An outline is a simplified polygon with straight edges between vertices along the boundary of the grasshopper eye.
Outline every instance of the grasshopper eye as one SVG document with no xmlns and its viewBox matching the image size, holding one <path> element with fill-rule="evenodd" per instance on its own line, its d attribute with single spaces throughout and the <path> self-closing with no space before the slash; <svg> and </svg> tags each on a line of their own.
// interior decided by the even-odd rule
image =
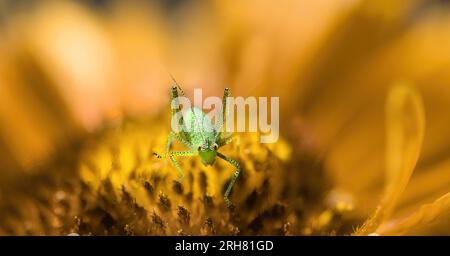
<svg viewBox="0 0 450 256">
<path fill-rule="evenodd" d="M 214 151 L 218 149 L 218 144 L 216 143 L 214 143 L 211 148 L 213 151 L 214 149 Z"/>
<path fill-rule="evenodd" d="M 202 146 L 198 146 L 197 150 L 200 151 L 202 150 Z"/>
</svg>

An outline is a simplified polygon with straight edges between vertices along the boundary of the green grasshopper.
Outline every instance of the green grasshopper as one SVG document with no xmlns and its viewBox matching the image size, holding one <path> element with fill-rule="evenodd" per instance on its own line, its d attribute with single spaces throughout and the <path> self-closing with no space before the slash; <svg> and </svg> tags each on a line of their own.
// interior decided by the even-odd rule
<svg viewBox="0 0 450 256">
<path fill-rule="evenodd" d="M 171 102 L 175 104 L 171 108 L 171 117 L 177 116 L 179 126 L 183 128 L 190 127 L 190 129 L 182 129 L 177 132 L 171 131 L 168 137 L 164 156 L 154 153 L 157 158 L 166 158 L 168 155 L 172 163 L 180 175 L 179 182 L 182 181 L 185 175 L 175 157 L 186 157 L 199 156 L 201 161 L 205 166 L 212 165 L 217 157 L 221 158 L 235 167 L 236 169 L 232 177 L 224 194 L 224 200 L 228 206 L 231 206 L 231 202 L 228 197 L 241 171 L 241 168 L 238 162 L 228 157 L 217 151 L 221 147 L 227 144 L 231 141 L 231 137 L 229 133 L 224 132 L 223 126 L 227 107 L 227 99 L 230 95 L 230 88 L 225 88 L 222 100 L 222 115 L 219 120 L 220 128 L 214 126 L 208 116 L 200 109 L 195 107 L 191 107 L 185 111 L 185 115 L 182 115 L 180 105 L 178 101 L 178 87 L 184 96 L 184 92 L 174 79 L 175 85 L 171 90 Z M 177 140 L 189 148 L 187 151 L 170 151 L 171 144 Z"/>
</svg>

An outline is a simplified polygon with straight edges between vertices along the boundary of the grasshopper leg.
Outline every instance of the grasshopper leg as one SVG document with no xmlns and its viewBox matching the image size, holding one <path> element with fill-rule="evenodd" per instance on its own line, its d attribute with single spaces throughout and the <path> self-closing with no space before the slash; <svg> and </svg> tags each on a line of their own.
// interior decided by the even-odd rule
<svg viewBox="0 0 450 256">
<path fill-rule="evenodd" d="M 170 149 L 170 147 L 176 137 L 176 134 L 174 132 L 170 132 L 170 134 L 169 134 L 167 139 L 165 151 L 164 155 L 160 155 L 154 152 L 153 154 L 158 158 L 166 158 L 168 153 Z"/>
<path fill-rule="evenodd" d="M 227 99 L 230 95 L 230 91 L 229 88 L 225 88 L 222 100 L 222 111 L 218 121 L 216 125 L 217 136 L 219 136 L 223 133 L 225 132 L 225 121 L 228 114 L 228 103 Z"/>
<path fill-rule="evenodd" d="M 190 151 L 174 151 L 170 152 L 167 152 L 169 153 L 163 155 L 159 155 L 156 153 L 153 154 L 158 158 L 166 158 L 168 154 L 171 161 L 174 166 L 180 175 L 180 178 L 177 180 L 180 182 L 182 181 L 185 175 L 180 166 L 178 162 L 175 157 L 180 156 L 186 157 L 193 156 L 197 153 Z"/>
<path fill-rule="evenodd" d="M 172 131 L 168 136 L 167 143 L 166 141 L 166 146 L 164 155 L 160 155 L 154 152 L 153 154 L 158 158 L 166 158 L 170 150 L 170 147 L 172 143 L 173 143 L 175 139 L 179 141 L 183 144 L 188 147 L 191 147 L 190 143 L 189 143 L 180 137 L 179 135 Z"/>
<path fill-rule="evenodd" d="M 181 156 L 186 157 L 193 156 L 197 153 L 190 151 L 173 151 L 169 153 L 169 156 L 172 163 L 180 174 L 180 178 L 177 180 L 180 182 L 182 181 L 185 175 L 175 157 L 177 156 Z"/>
<path fill-rule="evenodd" d="M 180 138 L 176 133 L 172 132 L 171 132 L 168 137 L 166 145 L 166 149 L 164 155 L 160 155 L 156 153 L 152 153 L 158 158 L 166 158 L 168 154 L 172 163 L 180 174 L 180 178 L 177 180 L 181 182 L 185 175 L 175 158 L 177 156 L 192 156 L 196 154 L 190 151 L 175 151 L 169 152 L 171 144 L 173 143 L 174 139 L 176 139 L 187 146 L 189 146 L 189 144 L 185 141 Z"/>
<path fill-rule="evenodd" d="M 233 175 L 230 182 L 229 183 L 225 193 L 224 194 L 224 199 L 228 207 L 229 206 L 231 205 L 231 201 L 229 199 L 229 195 L 239 175 L 241 171 L 241 168 L 238 162 L 218 152 L 217 151 L 217 155 L 221 158 L 228 162 L 236 168 L 236 170 Z"/>
</svg>

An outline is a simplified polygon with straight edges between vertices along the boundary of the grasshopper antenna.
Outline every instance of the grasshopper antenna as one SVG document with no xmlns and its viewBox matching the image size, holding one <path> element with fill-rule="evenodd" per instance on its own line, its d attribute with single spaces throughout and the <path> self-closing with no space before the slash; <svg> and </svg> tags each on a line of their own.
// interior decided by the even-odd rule
<svg viewBox="0 0 450 256">
<path fill-rule="evenodd" d="M 183 90 L 176 80 L 175 79 L 173 75 L 169 72 L 169 76 L 170 76 L 172 80 L 178 88 L 180 91 L 182 96 L 185 96 L 185 94 Z"/>
</svg>

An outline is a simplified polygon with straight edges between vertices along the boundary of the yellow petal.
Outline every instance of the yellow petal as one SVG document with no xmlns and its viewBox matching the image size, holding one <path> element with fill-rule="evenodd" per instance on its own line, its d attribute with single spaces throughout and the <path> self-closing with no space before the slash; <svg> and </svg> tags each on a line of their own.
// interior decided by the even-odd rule
<svg viewBox="0 0 450 256">
<path fill-rule="evenodd" d="M 425 127 L 425 116 L 423 104 L 420 94 L 416 91 L 405 81 L 394 86 L 390 91 L 386 104 L 386 182 L 384 195 L 374 214 L 354 233 L 357 235 L 366 235 L 373 232 L 385 221 L 390 217 L 399 197 L 408 183 L 419 157 L 424 135 Z"/>
<path fill-rule="evenodd" d="M 450 192 L 429 204 L 422 205 L 418 211 L 403 219 L 389 223 L 380 228 L 379 232 L 384 235 L 392 235 L 394 234 L 399 235 L 413 228 L 419 228 L 434 221 L 440 215 L 450 211 Z"/>
</svg>

